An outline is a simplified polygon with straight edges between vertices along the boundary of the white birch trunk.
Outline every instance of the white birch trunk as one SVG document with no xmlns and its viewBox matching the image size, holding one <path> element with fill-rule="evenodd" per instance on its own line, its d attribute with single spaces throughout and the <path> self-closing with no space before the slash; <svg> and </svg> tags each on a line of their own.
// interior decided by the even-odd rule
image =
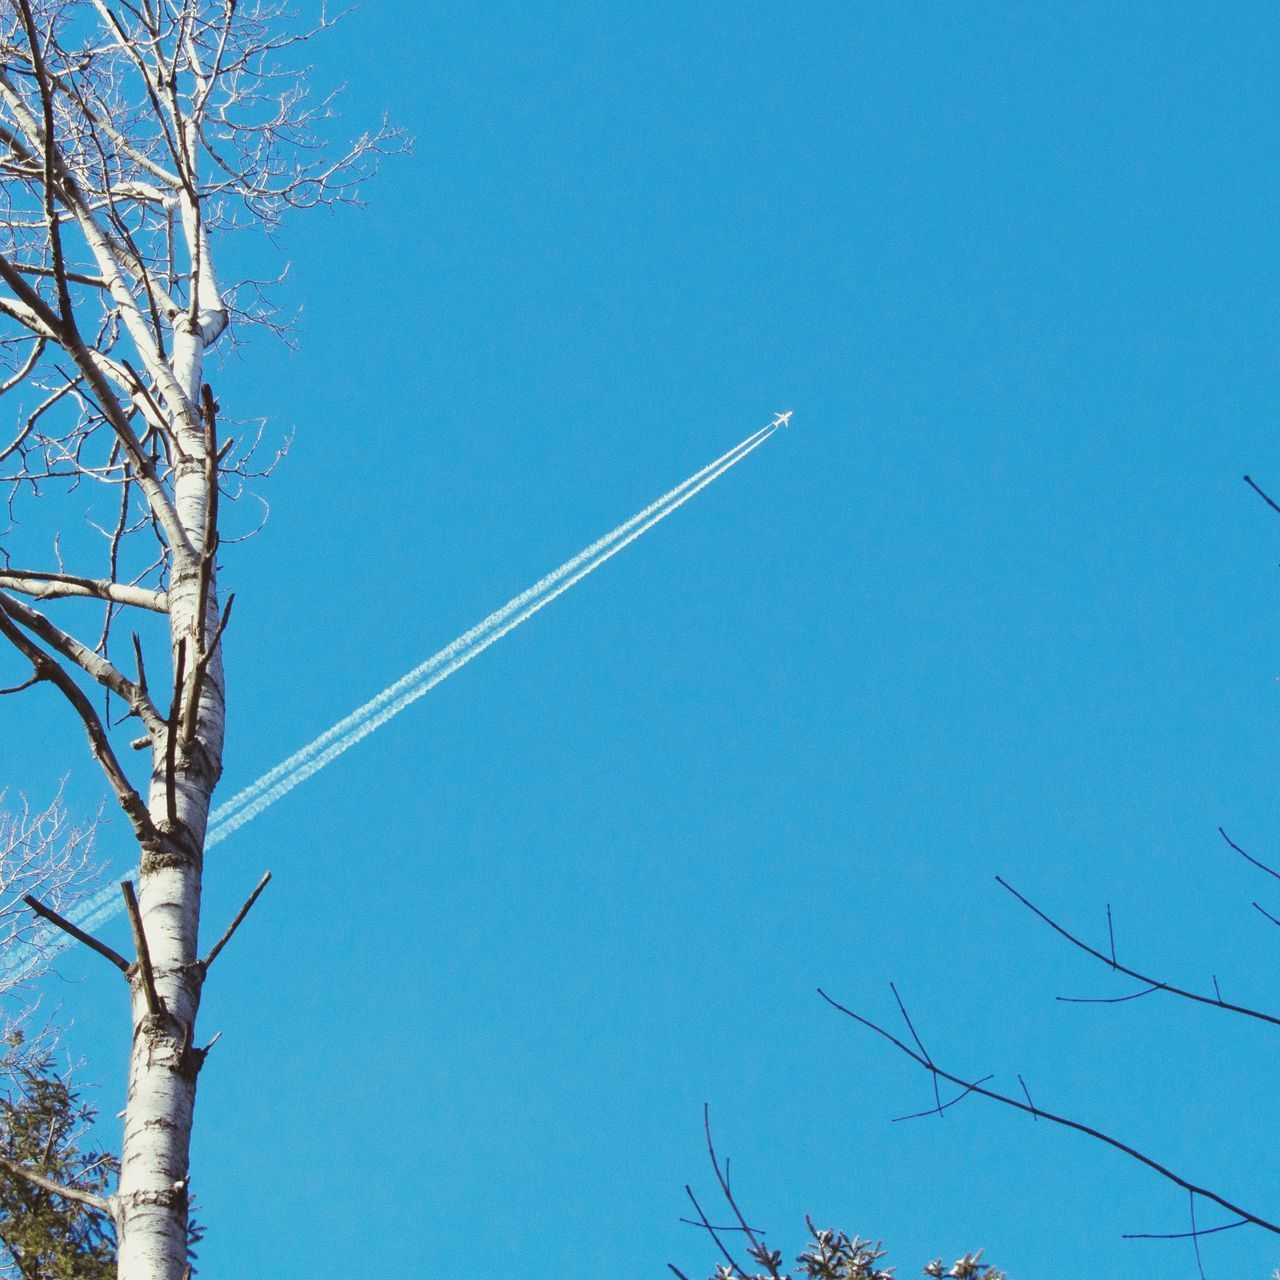
<svg viewBox="0 0 1280 1280">
<path fill-rule="evenodd" d="M 165 842 L 160 848 L 143 850 L 139 878 L 139 907 L 163 1012 L 152 1015 L 140 972 L 131 974 L 133 1037 L 117 1206 L 119 1280 L 181 1280 L 187 1269 L 190 1138 L 201 1055 L 193 1043 L 204 973 L 198 952 L 203 846 L 212 792 L 221 770 L 224 729 L 224 681 L 220 645 L 207 666 L 193 738 L 176 750 L 173 784 L 175 822 L 170 820 L 167 744 L 155 743 L 148 809 Z M 190 409 L 173 415 L 173 430 L 189 460 L 179 465 L 174 483 L 174 506 L 192 547 L 202 547 L 209 498 L 203 433 L 186 424 L 197 420 L 204 348 L 220 334 L 227 323 L 208 262 L 208 241 L 203 244 L 201 282 L 212 295 L 194 322 L 184 315 L 175 323 L 172 368 Z M 203 622 L 200 626 L 201 570 L 199 557 L 177 557 L 168 594 L 172 647 L 176 669 L 179 647 L 185 643 L 188 682 L 201 636 L 207 642 L 217 629 L 219 614 L 216 581 L 210 580 Z"/>
</svg>

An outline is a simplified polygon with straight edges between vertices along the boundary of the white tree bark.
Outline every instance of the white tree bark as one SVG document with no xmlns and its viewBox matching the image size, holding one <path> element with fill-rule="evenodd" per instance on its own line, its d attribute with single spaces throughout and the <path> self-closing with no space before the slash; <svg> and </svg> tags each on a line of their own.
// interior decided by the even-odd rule
<svg viewBox="0 0 1280 1280">
<path fill-rule="evenodd" d="M 168 735 L 152 743 L 152 771 L 148 809 L 163 843 L 142 853 L 139 877 L 140 915 L 161 1010 L 153 1013 L 139 966 L 131 974 L 131 1007 L 134 1027 L 116 1214 L 119 1237 L 119 1275 L 134 1280 L 170 1280 L 183 1274 L 188 1257 L 189 1153 L 200 1054 L 195 1045 L 195 1029 L 204 972 L 198 953 L 204 838 L 212 793 L 221 771 L 225 721 L 225 691 L 220 647 L 213 650 L 197 691 L 188 677 L 205 638 L 215 635 L 220 618 L 213 571 L 202 586 L 201 560 L 193 558 L 175 570 L 167 594 L 175 670 L 185 668 L 186 696 L 198 696 L 194 734 L 171 751 Z M 176 512 L 191 546 L 200 546 L 208 524 L 207 441 L 180 420 L 174 432 L 189 460 L 178 472 L 174 488 Z M 184 391 L 199 388 L 204 349 L 203 330 L 174 334 L 175 374 Z M 198 416 L 192 395 L 186 420 Z"/>
</svg>

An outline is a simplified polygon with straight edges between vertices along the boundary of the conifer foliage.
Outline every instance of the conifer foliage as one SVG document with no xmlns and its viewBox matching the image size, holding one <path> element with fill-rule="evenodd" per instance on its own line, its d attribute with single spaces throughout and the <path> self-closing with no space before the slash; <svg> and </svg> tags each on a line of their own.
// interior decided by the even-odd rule
<svg viewBox="0 0 1280 1280">
<path fill-rule="evenodd" d="M 92 1146 L 89 1135 L 95 1112 L 65 1076 L 58 1074 L 50 1052 L 22 1057 L 22 1044 L 11 1041 L 5 1066 L 11 1089 L 0 1101 L 0 1256 L 7 1265 L 5 1272 L 16 1280 L 111 1280 L 116 1270 L 115 1236 L 112 1221 L 84 1204 L 60 1198 L 7 1168 L 11 1163 L 38 1173 L 59 1184 L 104 1196 L 117 1173 L 117 1160 Z"/>
</svg>

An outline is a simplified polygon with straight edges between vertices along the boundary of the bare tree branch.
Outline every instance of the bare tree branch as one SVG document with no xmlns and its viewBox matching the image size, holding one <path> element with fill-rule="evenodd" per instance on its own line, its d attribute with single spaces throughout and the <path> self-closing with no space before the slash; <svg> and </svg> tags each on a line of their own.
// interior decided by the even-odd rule
<svg viewBox="0 0 1280 1280">
<path fill-rule="evenodd" d="M 1274 878 L 1280 879 L 1280 872 L 1251 855 L 1230 838 L 1222 827 L 1218 827 L 1219 833 L 1228 846 L 1250 863 Z"/>
<path fill-rule="evenodd" d="M 123 972 L 128 972 L 129 963 L 113 949 L 39 901 L 33 894 L 23 894 L 23 900 L 35 913 L 75 939 L 104 957 Z"/>
<path fill-rule="evenodd" d="M 1280 1027 L 1280 1017 L 1259 1010 L 1225 1001 L 1216 992 L 1214 996 L 1203 995 L 1151 977 L 1114 960 L 1109 956 L 1086 943 L 1047 915 L 1000 877 L 996 876 L 997 883 L 1052 929 L 1078 949 L 1102 962 L 1112 969 L 1146 985 L 1152 989 L 1167 992 L 1192 1002 L 1209 1006 Z"/>
<path fill-rule="evenodd" d="M 1192 1182 L 1133 1147 L 1089 1125 L 1054 1113 L 964 1079 L 943 1069 L 876 1023 L 844 1006 L 819 988 L 818 995 L 836 1010 L 885 1039 L 902 1053 L 934 1076 L 947 1081 L 970 1092 L 1024 1113 L 1085 1135 L 1124 1154 L 1155 1172 L 1170 1182 L 1219 1206 L 1250 1223 L 1276 1235 L 1280 1235 L 1280 1225 L 1247 1210 L 1206 1188 Z"/>
<path fill-rule="evenodd" d="M 249 897 L 239 910 L 218 941 L 210 950 L 200 964 L 206 973 L 213 962 L 229 942 L 272 878 L 269 870 L 263 876 Z"/>
<path fill-rule="evenodd" d="M 1274 510 L 1280 513 L 1280 506 L 1267 495 L 1253 480 L 1249 475 L 1244 475 L 1243 480 Z"/>
<path fill-rule="evenodd" d="M 80 598 L 94 598 L 125 606 L 136 607 L 159 613 L 167 612 L 167 601 L 164 593 L 124 583 L 99 579 L 82 578 L 76 575 L 26 570 L 2 570 L 0 574 L 0 588 L 25 594 L 37 599 Z"/>
<path fill-rule="evenodd" d="M 150 730 L 158 728 L 161 721 L 158 712 L 143 689 L 125 677 L 114 665 L 62 630 L 37 611 L 0 591 L 0 610 L 41 640 L 52 650 L 90 676 L 98 683 L 122 699 Z"/>
<path fill-rule="evenodd" d="M 89 739 L 91 751 L 104 773 L 122 809 L 133 825 L 137 839 L 146 846 L 156 842 L 158 835 L 145 805 L 125 774 L 111 746 L 104 726 L 88 700 L 72 678 L 47 654 L 26 637 L 9 619 L 9 609 L 12 602 L 0 597 L 0 631 L 21 654 L 31 662 L 34 670 L 57 687 L 80 717 Z"/>
</svg>

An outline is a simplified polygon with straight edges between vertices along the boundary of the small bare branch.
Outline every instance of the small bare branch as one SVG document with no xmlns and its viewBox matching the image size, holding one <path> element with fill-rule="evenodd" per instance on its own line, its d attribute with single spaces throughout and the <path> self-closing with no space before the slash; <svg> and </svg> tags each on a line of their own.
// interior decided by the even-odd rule
<svg viewBox="0 0 1280 1280">
<path fill-rule="evenodd" d="M 1132 1240 L 1174 1240 L 1196 1238 L 1220 1233 L 1236 1229 L 1242 1226 L 1251 1225 L 1247 1219 L 1240 1218 L 1235 1221 L 1208 1228 L 1200 1228 L 1187 1232 L 1168 1232 L 1124 1233 L 1121 1238 Z"/>
<path fill-rule="evenodd" d="M 1261 906 L 1255 900 L 1251 905 L 1261 914 L 1275 925 L 1280 926 L 1280 920 Z"/>
<path fill-rule="evenodd" d="M 214 961 L 229 942 L 272 878 L 271 872 L 267 871 L 246 901 L 242 906 L 220 938 L 201 962 L 202 969 L 207 972 Z"/>
<path fill-rule="evenodd" d="M 29 689 L 40 683 L 46 678 L 42 672 L 37 670 L 32 676 L 16 685 L 0 689 L 0 697 L 20 693 Z"/>
<path fill-rule="evenodd" d="M 1248 485 L 1275 511 L 1280 513 L 1280 506 L 1265 493 L 1250 476 L 1246 474 L 1243 478 L 1244 482 Z"/>
<path fill-rule="evenodd" d="M 690 1186 L 686 1183 L 685 1191 L 698 1216 L 698 1220 L 696 1224 L 705 1229 L 710 1237 L 726 1260 L 730 1268 L 740 1277 L 746 1277 L 746 1273 L 735 1259 L 721 1239 L 718 1230 L 707 1217 Z"/>
<path fill-rule="evenodd" d="M 32 895 L 25 894 L 23 900 L 33 912 L 105 958 L 122 971 L 127 973 L 129 963 L 113 949 L 42 903 Z"/>
<path fill-rule="evenodd" d="M 1135 1148 L 1091 1126 L 1051 1112 L 978 1084 L 973 1084 L 943 1069 L 879 1025 L 839 1003 L 822 989 L 818 989 L 819 996 L 836 1010 L 886 1040 L 906 1056 L 932 1074 L 970 1092 L 1022 1112 L 1085 1135 L 1124 1154 L 1180 1187 L 1218 1205 L 1234 1215 L 1273 1234 L 1280 1235 L 1280 1225 L 1250 1212 L 1213 1192 L 1188 1180 Z"/>
<path fill-rule="evenodd" d="M 1274 878 L 1280 879 L 1280 872 L 1250 854 L 1232 840 L 1225 832 L 1224 828 L 1218 827 L 1219 833 L 1228 846 L 1250 863 Z"/>
<path fill-rule="evenodd" d="M 722 1171 L 713 1142 L 709 1114 L 709 1105 L 704 1103 L 704 1133 L 708 1152 L 718 1184 L 725 1199 L 751 1247 L 751 1256 L 758 1260 L 763 1260 L 774 1280 L 782 1280 L 779 1270 L 770 1259 L 770 1254 L 763 1247 L 762 1235 L 748 1224 L 731 1190 L 727 1170 Z M 714 1231 L 695 1201 L 695 1206 L 703 1220 L 702 1224 L 714 1235 Z"/>
<path fill-rule="evenodd" d="M 62 667 L 28 638 L 10 619 L 8 611 L 12 601 L 0 596 L 0 631 L 32 664 L 34 670 L 56 686 L 80 717 L 88 736 L 92 753 L 105 774 L 122 809 L 130 819 L 139 841 L 148 846 L 156 843 L 158 836 L 145 805 L 125 773 L 109 742 L 105 728 L 84 693 Z"/>
<path fill-rule="evenodd" d="M 1258 1010 L 1224 1001 L 1217 993 L 1213 996 L 1197 993 L 1151 977 L 1123 964 L 1113 961 L 1111 957 L 1091 946 L 1070 932 L 1037 907 L 1000 877 L 996 876 L 997 883 L 1052 929 L 1078 949 L 1105 964 L 1110 968 L 1152 988 L 1175 995 L 1192 1002 L 1213 1007 L 1280 1027 L 1280 1017 Z"/>
<path fill-rule="evenodd" d="M 149 1013 L 156 1017 L 164 1011 L 164 1005 L 156 989 L 150 954 L 132 880 L 121 881 L 121 889 L 133 936 L 138 959 L 137 964 Z"/>
<path fill-rule="evenodd" d="M 156 727 L 160 715 L 144 690 L 125 677 L 112 663 L 54 624 L 40 612 L 0 591 L 0 610 L 35 636 L 57 654 L 93 678 L 96 682 L 116 695 L 150 728 Z"/>
</svg>

